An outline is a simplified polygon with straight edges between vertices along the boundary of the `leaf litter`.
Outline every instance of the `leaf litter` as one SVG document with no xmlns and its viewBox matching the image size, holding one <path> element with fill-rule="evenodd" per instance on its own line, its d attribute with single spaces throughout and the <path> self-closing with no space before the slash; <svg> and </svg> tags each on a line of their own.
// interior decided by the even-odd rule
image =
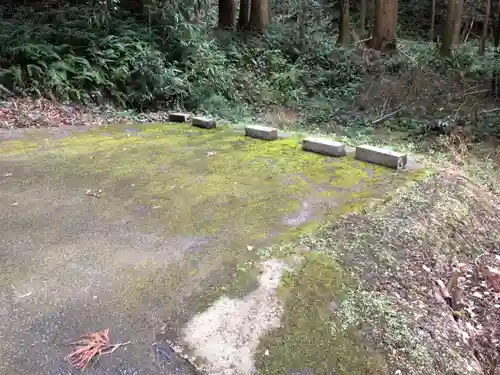
<svg viewBox="0 0 500 375">
<path fill-rule="evenodd" d="M 162 111 L 147 113 L 136 113 L 128 111 L 121 111 L 111 106 L 83 106 L 75 104 L 65 104 L 42 98 L 35 99 L 27 98 L 12 98 L 5 101 L 0 101 L 0 129 L 27 128 L 55 127 L 70 126 L 81 126 L 98 127 L 106 124 L 117 123 L 133 123 L 168 122 L 168 113 Z"/>
</svg>

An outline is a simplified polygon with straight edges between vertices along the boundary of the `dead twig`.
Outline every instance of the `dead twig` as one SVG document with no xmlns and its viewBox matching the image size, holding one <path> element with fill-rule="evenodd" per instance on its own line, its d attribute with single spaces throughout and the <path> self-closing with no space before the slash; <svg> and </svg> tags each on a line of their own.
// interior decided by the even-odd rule
<svg viewBox="0 0 500 375">
<path fill-rule="evenodd" d="M 403 110 L 406 107 L 400 107 L 400 108 L 390 113 L 380 117 L 372 122 L 371 125 L 375 125 L 388 119 L 392 117 Z"/>
<path fill-rule="evenodd" d="M 404 56 L 410 60 L 413 61 L 415 61 L 415 59 L 403 51 L 404 50 L 399 49 L 398 51 Z"/>
<path fill-rule="evenodd" d="M 483 114 L 487 114 L 500 111 L 500 108 L 493 108 L 495 109 L 485 110 L 484 110 L 479 113 Z"/>
<path fill-rule="evenodd" d="M 373 38 L 371 37 L 364 39 L 354 42 L 354 44 L 361 44 L 369 41 Z"/>
</svg>

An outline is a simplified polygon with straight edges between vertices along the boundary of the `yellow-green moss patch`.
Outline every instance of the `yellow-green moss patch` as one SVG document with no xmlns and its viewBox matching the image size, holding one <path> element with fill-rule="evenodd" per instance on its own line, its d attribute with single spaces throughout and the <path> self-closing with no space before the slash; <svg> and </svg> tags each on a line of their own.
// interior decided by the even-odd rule
<svg viewBox="0 0 500 375">
<path fill-rule="evenodd" d="M 294 373 L 309 374 L 341 374 L 358 375 L 375 374 L 379 375 L 388 374 L 387 366 L 382 355 L 364 345 L 360 331 L 356 329 L 341 331 L 336 329 L 337 322 L 336 312 L 347 291 L 356 283 L 354 279 L 329 257 L 315 253 L 309 253 L 300 268 L 286 274 L 279 292 L 285 306 L 281 328 L 262 339 L 256 358 L 259 373 L 268 375 Z"/>
<path fill-rule="evenodd" d="M 180 311 L 187 316 L 204 308 L 219 295 L 231 292 L 242 293 L 250 288 L 255 278 L 255 270 L 250 262 L 257 257 L 249 248 L 257 248 L 275 243 L 293 242 L 301 234 L 312 231 L 325 220 L 333 221 L 345 212 L 361 210 L 375 199 L 382 198 L 411 179 L 419 178 L 419 172 L 399 172 L 357 161 L 351 158 L 331 158 L 301 151 L 299 137 L 268 142 L 244 137 L 227 129 L 201 130 L 188 125 L 158 124 L 134 126 L 112 126 L 56 139 L 41 135 L 39 139 L 1 143 L 0 156 L 5 157 L 5 165 L 16 166 L 15 179 L 5 188 L 15 190 L 26 184 L 40 184 L 72 196 L 84 197 L 87 189 L 101 189 L 100 198 L 87 197 L 102 217 L 111 220 L 133 220 L 137 232 L 154 233 L 166 242 L 172 242 L 170 259 L 158 259 L 163 254 L 142 255 L 141 260 L 124 265 L 115 265 L 117 254 L 105 248 L 94 260 L 100 264 L 109 264 L 114 273 L 119 271 L 122 282 L 115 292 L 119 295 L 120 307 L 131 315 L 146 304 L 160 306 L 165 315 Z M 381 371 L 384 365 L 377 360 L 363 362 L 360 358 L 364 351 L 349 337 L 342 338 L 329 336 L 325 325 L 327 300 L 342 291 L 342 285 L 349 282 L 337 265 L 312 257 L 298 276 L 288 275 L 288 285 L 282 292 L 288 307 L 284 320 L 285 330 L 277 334 L 290 333 L 293 337 L 281 337 L 287 345 L 280 345 L 260 366 L 270 373 L 278 373 L 279 364 L 291 360 L 289 366 L 300 366 L 291 356 L 293 350 L 300 350 L 300 343 L 311 345 L 318 340 L 318 349 L 306 348 L 300 362 L 309 367 L 316 359 L 319 372 L 327 366 L 341 370 L 350 361 L 360 369 L 370 366 Z M 330 345 L 338 345 L 335 362 L 324 355 Z M 23 155 L 27 161 L 23 164 L 9 163 L 9 157 Z M 192 247 L 181 245 L 193 239 L 202 241 Z M 352 369 L 352 374 L 363 373 Z M 168 265 L 160 268 L 161 261 Z"/>
</svg>

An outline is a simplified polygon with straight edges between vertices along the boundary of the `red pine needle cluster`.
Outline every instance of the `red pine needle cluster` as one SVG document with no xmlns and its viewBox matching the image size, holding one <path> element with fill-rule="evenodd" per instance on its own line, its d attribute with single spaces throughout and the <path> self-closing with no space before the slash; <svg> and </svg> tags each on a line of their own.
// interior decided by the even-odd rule
<svg viewBox="0 0 500 375">
<path fill-rule="evenodd" d="M 112 347 L 109 343 L 109 329 L 105 329 L 102 331 L 81 336 L 81 340 L 70 344 L 75 346 L 75 350 L 65 358 L 71 365 L 79 369 L 85 369 L 94 358 L 98 359 L 100 355 L 107 353 Z"/>
</svg>

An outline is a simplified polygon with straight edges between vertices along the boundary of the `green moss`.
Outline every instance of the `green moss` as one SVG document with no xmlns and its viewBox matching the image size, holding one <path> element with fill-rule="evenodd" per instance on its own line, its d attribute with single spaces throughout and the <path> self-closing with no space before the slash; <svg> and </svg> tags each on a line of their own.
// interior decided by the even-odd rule
<svg viewBox="0 0 500 375">
<path fill-rule="evenodd" d="M 134 125 L 137 132 L 128 132 L 121 126 L 111 126 L 59 139 L 50 139 L 50 148 L 41 150 L 37 145 L 46 143 L 44 134 L 40 139 L 2 144 L 0 155 L 29 155 L 29 166 L 37 171 L 37 176 L 55 189 L 65 189 L 83 195 L 87 188 L 101 189 L 100 214 L 113 220 L 132 214 L 138 231 L 161 233 L 162 239 L 206 239 L 207 244 L 198 246 L 196 251 L 173 249 L 167 272 L 154 260 L 122 268 L 126 280 L 119 291 L 122 309 L 131 313 L 146 303 L 159 303 L 166 315 L 182 310 L 183 318 L 201 310 L 222 294 L 243 295 L 254 287 L 258 271 L 251 262 L 257 257 L 247 246 L 262 247 L 267 245 L 292 243 L 302 234 L 313 231 L 323 221 L 334 221 L 345 212 L 363 210 L 375 199 L 380 199 L 409 180 L 419 178 L 419 172 L 398 172 L 346 158 L 329 158 L 300 150 L 300 138 L 291 138 L 268 142 L 246 138 L 227 129 L 204 130 L 185 125 Z M 372 355 L 359 344 L 355 335 L 333 336 L 328 325 L 328 305 L 333 298 L 342 298 L 343 291 L 351 281 L 337 265 L 325 259 L 311 255 L 300 273 L 288 275 L 281 293 L 287 305 L 283 329 L 265 339 L 262 348 L 269 347 L 271 354 L 260 366 L 268 373 L 281 373 L 280 368 L 312 367 L 320 375 L 325 368 L 338 369 L 340 374 L 367 374 L 369 366 L 383 374 L 383 362 L 362 357 Z M 100 262 L 113 262 L 112 258 L 102 258 Z"/>
<path fill-rule="evenodd" d="M 358 330 L 341 331 L 336 330 L 337 320 L 335 313 L 337 307 L 355 282 L 339 265 L 326 256 L 311 253 L 306 256 L 305 261 L 301 268 L 285 275 L 282 285 L 278 292 L 286 306 L 281 328 L 262 339 L 256 356 L 259 373 L 268 374 L 307 373 L 308 368 L 314 374 L 333 374 L 360 375 L 371 374 L 376 375 L 389 374 L 382 356 L 364 345 Z M 264 355 L 267 349 L 270 355 Z"/>
<path fill-rule="evenodd" d="M 0 142 L 0 155 L 3 155 L 3 157 L 16 156 L 25 154 L 31 152 L 35 150 L 39 147 L 39 141 L 19 140 L 8 140 Z"/>
</svg>

